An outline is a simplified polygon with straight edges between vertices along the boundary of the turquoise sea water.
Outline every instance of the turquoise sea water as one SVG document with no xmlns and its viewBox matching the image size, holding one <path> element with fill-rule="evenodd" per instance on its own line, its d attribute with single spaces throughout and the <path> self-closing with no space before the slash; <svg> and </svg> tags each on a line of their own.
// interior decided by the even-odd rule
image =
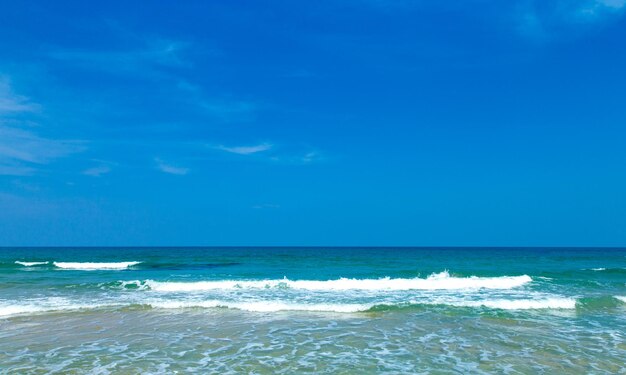
<svg viewBox="0 0 626 375">
<path fill-rule="evenodd" d="M 116 374 L 175 373 L 439 373 L 626 373 L 626 249 L 497 248 L 1 248 L 0 253 L 0 373 Z"/>
</svg>

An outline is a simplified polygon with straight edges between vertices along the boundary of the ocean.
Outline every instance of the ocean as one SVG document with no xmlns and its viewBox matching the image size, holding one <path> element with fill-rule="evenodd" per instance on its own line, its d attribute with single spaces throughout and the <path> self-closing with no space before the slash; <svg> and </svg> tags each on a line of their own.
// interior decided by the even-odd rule
<svg viewBox="0 0 626 375">
<path fill-rule="evenodd" d="M 275 374 L 312 373 L 353 374 L 383 373 L 488 374 L 566 373 L 579 374 L 626 373 L 626 248 L 297 248 L 174 247 L 170 248 L 0 248 L 0 374 L 227 374 L 232 373 Z"/>
</svg>

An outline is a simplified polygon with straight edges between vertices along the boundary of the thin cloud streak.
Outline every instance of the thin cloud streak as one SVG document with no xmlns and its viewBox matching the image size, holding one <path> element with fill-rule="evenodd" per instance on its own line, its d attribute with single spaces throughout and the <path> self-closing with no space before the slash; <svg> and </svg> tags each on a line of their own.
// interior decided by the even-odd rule
<svg viewBox="0 0 626 375">
<path fill-rule="evenodd" d="M 99 177 L 105 174 L 107 174 L 111 172 L 111 168 L 108 166 L 102 165 L 104 166 L 99 166 L 87 169 L 82 172 L 82 174 L 89 176 L 95 177 Z"/>
<path fill-rule="evenodd" d="M 0 175 L 11 176 L 29 176 L 33 175 L 36 171 L 34 168 L 17 165 L 4 165 L 0 164 Z"/>
<path fill-rule="evenodd" d="M 310 163 L 318 159 L 319 158 L 319 154 L 316 152 L 309 152 L 302 157 L 302 162 L 305 163 Z"/>
<path fill-rule="evenodd" d="M 5 126 L 0 123 L 0 174 L 11 175 L 32 175 L 36 170 L 30 165 L 35 164 L 40 165 L 44 165 L 49 163 L 56 159 L 62 158 L 85 150 L 84 142 L 72 140 L 60 140 L 44 138 L 31 131 Z"/>
<path fill-rule="evenodd" d="M 517 13 L 517 29 L 520 34 L 541 41 L 548 41 L 567 36 L 579 29 L 583 30 L 592 26 L 617 20 L 626 11 L 626 0 L 587 0 L 574 2 L 561 0 L 541 1 L 530 0 L 518 4 Z"/>
<path fill-rule="evenodd" d="M 180 56 L 189 47 L 189 43 L 163 39 L 154 39 L 147 42 L 144 46 L 140 46 L 134 49 L 101 51 L 97 50 L 81 50 L 61 49 L 50 52 L 48 56 L 53 59 L 95 70 L 104 71 L 115 74 L 130 74 L 137 76 L 161 77 L 166 74 L 162 68 L 184 68 L 192 66 Z"/>
<path fill-rule="evenodd" d="M 221 145 L 216 147 L 216 149 L 231 153 L 242 155 L 249 155 L 261 152 L 267 151 L 273 148 L 273 144 L 267 143 L 263 143 L 258 145 L 250 146 L 241 146 L 229 147 Z"/>
<path fill-rule="evenodd" d="M 32 112 L 38 110 L 39 106 L 35 103 L 31 103 L 27 97 L 15 94 L 12 89 L 8 78 L 4 77 L 0 75 L 0 115 L 25 112 Z"/>
<path fill-rule="evenodd" d="M 172 165 L 165 162 L 159 158 L 154 159 L 157 164 L 157 169 L 164 173 L 176 175 L 186 175 L 189 173 L 190 169 L 188 168 L 177 166 Z"/>
<path fill-rule="evenodd" d="M 46 138 L 29 129 L 17 125 L 23 124 L 21 120 L 2 121 L 9 117 L 21 114 L 27 114 L 39 110 L 39 105 L 30 101 L 28 97 L 22 96 L 14 93 L 6 77 L 0 77 L 0 175 L 28 176 L 34 174 L 37 170 L 33 165 L 45 165 L 55 160 L 85 150 L 84 142 L 75 140 L 62 140 Z"/>
</svg>

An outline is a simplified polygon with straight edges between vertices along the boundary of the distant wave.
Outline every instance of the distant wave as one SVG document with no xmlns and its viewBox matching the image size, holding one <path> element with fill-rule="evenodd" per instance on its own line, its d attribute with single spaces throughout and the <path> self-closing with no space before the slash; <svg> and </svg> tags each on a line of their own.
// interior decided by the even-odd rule
<svg viewBox="0 0 626 375">
<path fill-rule="evenodd" d="M 75 270 L 119 270 L 129 268 L 142 262 L 133 261 L 131 262 L 69 262 L 53 262 L 53 265 L 57 267 L 62 269 Z"/>
<path fill-rule="evenodd" d="M 172 270 L 208 270 L 221 267 L 230 267 L 240 265 L 241 263 L 230 262 L 226 263 L 164 263 L 142 262 L 70 262 L 44 261 L 28 262 L 19 260 L 12 263 L 24 267 L 41 266 L 51 264 L 58 268 L 69 269 L 122 269 L 142 263 L 141 264 L 141 269 Z"/>
<path fill-rule="evenodd" d="M 427 278 L 415 278 L 407 279 L 403 278 L 355 279 L 342 278 L 334 280 L 295 280 L 283 279 L 248 281 L 227 280 L 213 281 L 179 282 L 162 282 L 147 280 L 144 284 L 152 290 L 162 292 L 191 292 L 224 289 L 250 289 L 286 288 L 317 291 L 362 290 L 376 291 L 385 290 L 451 290 L 474 289 L 509 289 L 521 286 L 532 281 L 531 277 L 526 275 L 518 276 L 486 277 L 452 277 L 446 272 L 433 274 Z"/>
<path fill-rule="evenodd" d="M 15 264 L 17 264 L 28 267 L 40 265 L 44 265 L 49 263 L 50 262 L 46 261 L 30 262 L 16 261 L 15 260 Z"/>
<path fill-rule="evenodd" d="M 591 268 L 583 269 L 583 271 L 587 271 L 600 272 L 603 274 L 622 274 L 626 273 L 626 268 L 620 267 L 609 268 L 605 267 L 598 267 L 596 268 Z"/>
</svg>

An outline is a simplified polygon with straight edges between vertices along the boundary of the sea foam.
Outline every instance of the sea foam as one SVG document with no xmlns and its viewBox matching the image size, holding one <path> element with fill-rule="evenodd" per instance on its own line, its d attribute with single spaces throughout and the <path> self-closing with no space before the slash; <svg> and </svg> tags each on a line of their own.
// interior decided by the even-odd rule
<svg viewBox="0 0 626 375">
<path fill-rule="evenodd" d="M 62 269 L 75 270 L 117 270 L 124 269 L 138 264 L 142 262 L 132 261 L 134 262 L 53 262 L 54 266 Z"/>
<path fill-rule="evenodd" d="M 282 279 L 247 281 L 230 280 L 185 282 L 161 282 L 148 280 L 144 283 L 152 290 L 162 292 L 193 292 L 226 289 L 260 289 L 283 288 L 317 291 L 360 290 L 374 291 L 431 290 L 495 289 L 509 289 L 521 286 L 532 281 L 531 277 L 527 275 L 517 276 L 487 277 L 452 277 L 446 272 L 433 274 L 427 278 L 413 278 L 409 279 L 403 278 L 355 279 L 342 278 L 333 280 L 290 280 L 286 278 Z"/>
<path fill-rule="evenodd" d="M 18 264 L 27 267 L 35 266 L 40 265 L 44 265 L 50 263 L 47 261 L 31 262 L 15 261 L 15 264 Z"/>
<path fill-rule="evenodd" d="M 169 301 L 149 302 L 148 305 L 154 308 L 173 309 L 196 308 L 227 308 L 255 312 L 301 311 L 316 312 L 327 312 L 350 313 L 367 311 L 373 307 L 373 305 L 361 304 L 341 304 L 319 303 L 314 304 L 294 303 L 287 303 L 279 301 L 264 301 L 242 302 L 237 302 L 213 300 L 207 301 Z"/>
<path fill-rule="evenodd" d="M 34 313 L 46 310 L 41 308 L 41 307 L 29 305 L 24 306 L 16 305 L 11 305 L 9 306 L 0 306 L 0 317 L 4 317 L 23 314 Z"/>
<path fill-rule="evenodd" d="M 28 315 L 62 311 L 67 311 L 82 310 L 106 307 L 107 306 L 117 306 L 121 304 L 117 303 L 79 303 L 67 298 L 59 297 L 49 297 L 38 299 L 28 300 L 16 303 L 6 303 L 6 301 L 0 302 L 0 317 L 4 318 L 16 315 Z"/>
<path fill-rule="evenodd" d="M 462 301 L 449 303 L 451 305 L 461 307 L 484 307 L 496 309 L 513 310 L 546 309 L 572 309 L 576 308 L 576 299 L 570 298 L 547 298 L 543 299 L 513 299 L 509 300 L 505 299 L 483 300 L 479 301 Z"/>
<path fill-rule="evenodd" d="M 567 298 L 557 298 L 509 300 L 502 299 L 466 301 L 460 300 L 418 301 L 397 304 L 359 303 L 310 303 L 289 302 L 278 300 L 235 301 L 219 300 L 180 300 L 156 299 L 145 299 L 121 301 L 117 303 L 78 303 L 63 299 L 52 298 L 46 301 L 29 302 L 18 304 L 0 305 L 0 317 L 5 318 L 17 315 L 27 315 L 66 311 L 89 310 L 108 307 L 126 307 L 136 305 L 141 305 L 159 309 L 186 309 L 197 308 L 204 309 L 221 308 L 268 313 L 286 311 L 318 312 L 351 313 L 366 312 L 377 306 L 391 306 L 406 307 L 424 305 L 443 305 L 457 307 L 484 308 L 510 310 L 576 309 L 576 300 Z M 626 297 L 615 297 L 626 302 Z"/>
</svg>

